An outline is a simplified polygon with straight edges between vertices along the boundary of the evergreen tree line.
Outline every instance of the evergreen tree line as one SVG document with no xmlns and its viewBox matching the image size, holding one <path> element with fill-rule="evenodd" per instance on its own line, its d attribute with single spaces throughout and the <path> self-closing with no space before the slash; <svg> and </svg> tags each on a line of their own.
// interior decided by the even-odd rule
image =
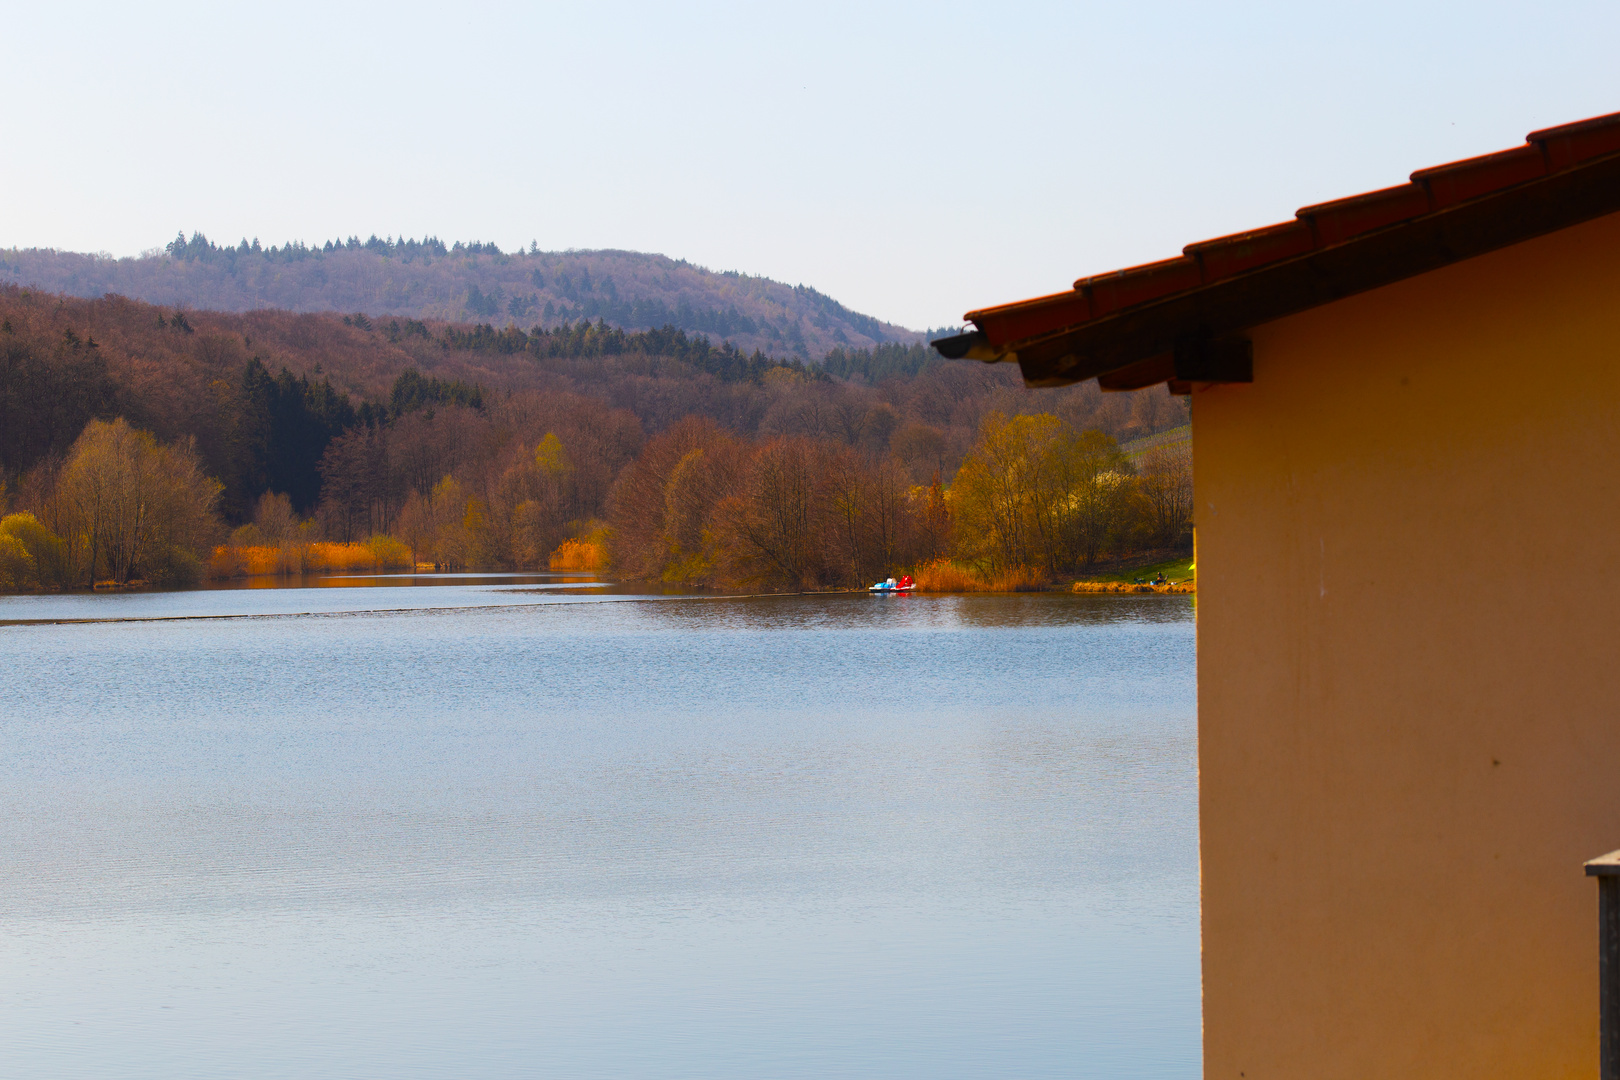
<svg viewBox="0 0 1620 1080">
<path fill-rule="evenodd" d="M 886 337 L 882 323 L 875 318 L 852 311 L 840 303 L 811 287 L 800 284 L 794 287 L 794 294 L 811 302 L 813 313 L 812 317 L 818 326 L 825 326 L 835 318 L 848 324 L 858 332 L 880 342 Z"/>
<path fill-rule="evenodd" d="M 820 363 L 820 368 L 830 376 L 841 379 L 859 379 L 873 386 L 887 379 L 914 377 L 942 362 L 940 355 L 927 345 L 917 344 L 883 343 L 871 349 L 852 349 L 836 348 L 830 351 Z"/>
<path fill-rule="evenodd" d="M 726 309 L 696 307 L 683 298 L 673 306 L 658 298 L 570 297 L 570 304 L 559 305 L 551 300 L 541 301 L 537 294 L 515 294 L 507 299 L 499 286 L 486 293 L 475 284 L 469 288 L 464 311 L 475 317 L 492 317 L 504 314 L 513 319 L 524 319 L 536 314 L 547 321 L 563 314 L 570 320 L 599 320 L 627 326 L 677 326 L 690 331 L 724 338 L 745 334 L 762 334 L 782 343 L 802 342 L 802 332 L 794 339 L 792 326 L 785 319 L 779 324 L 754 319 L 742 313 L 733 305 Z"/>
<path fill-rule="evenodd" d="M 265 492 L 285 494 L 296 513 L 311 514 L 321 501 L 328 451 L 334 440 L 357 427 L 375 434 L 414 412 L 449 406 L 475 411 L 483 410 L 485 390 L 479 385 L 424 376 L 412 367 L 397 376 L 386 405 L 366 401 L 356 406 L 347 395 L 335 390 L 327 378 L 317 383 L 284 369 L 274 378 L 256 356 L 243 372 L 233 444 L 233 469 L 228 478 L 224 507 L 228 516 L 241 521 Z"/>
<path fill-rule="evenodd" d="M 513 325 L 500 330 L 487 323 L 464 329 L 448 326 L 440 337 L 444 349 L 505 355 L 526 354 L 535 358 L 587 358 L 621 356 L 668 359 L 690 366 L 726 382 L 746 381 L 761 384 L 767 372 L 778 368 L 815 381 L 829 377 L 822 367 L 797 359 L 773 358 L 758 350 L 746 354 L 727 340 L 716 347 L 705 335 L 691 336 L 671 325 L 648 331 L 627 331 L 598 320 L 595 324 L 583 320 L 577 323 L 564 323 L 549 329 L 537 326 L 526 332 Z"/>
<path fill-rule="evenodd" d="M 163 249 L 169 257 L 181 261 L 223 264 L 233 272 L 236 260 L 246 256 L 257 256 L 272 262 L 296 262 L 344 251 L 366 251 L 407 262 L 419 259 L 504 254 L 494 242 L 456 242 L 449 247 L 436 237 L 426 237 L 419 241 L 407 238 L 379 238 L 374 234 L 363 241 L 356 237 L 327 241 L 323 244 L 307 245 L 301 241 L 291 241 L 281 246 L 262 246 L 256 237 L 251 242 L 244 237 L 237 246 L 215 244 L 200 232 L 194 232 L 188 240 L 182 231 Z"/>
<path fill-rule="evenodd" d="M 66 330 L 47 347 L 18 335 L 9 318 L 0 322 L 0 482 L 29 468 L 44 456 L 64 453 L 92 418 L 112 415 L 120 401 L 119 389 L 109 373 L 107 362 L 93 338 L 86 340 Z"/>
</svg>

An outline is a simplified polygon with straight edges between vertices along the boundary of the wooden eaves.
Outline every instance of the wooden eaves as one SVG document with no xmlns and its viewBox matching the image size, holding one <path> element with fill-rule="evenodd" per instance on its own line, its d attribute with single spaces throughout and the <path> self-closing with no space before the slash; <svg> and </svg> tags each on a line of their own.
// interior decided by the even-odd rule
<svg viewBox="0 0 1620 1080">
<path fill-rule="evenodd" d="M 1059 386 L 1096 378 L 1105 390 L 1131 390 L 1166 382 L 1173 393 L 1187 393 L 1197 384 L 1251 381 L 1252 368 L 1245 329 L 1620 210 L 1620 117 L 1619 113 L 1531 133 L 1523 147 L 1418 171 L 1404 185 L 1300 209 L 1290 222 L 1189 245 L 1178 258 L 1080 279 L 1071 291 L 968 312 L 976 330 L 931 342 L 944 357 L 1018 363 L 1029 386 Z"/>
</svg>

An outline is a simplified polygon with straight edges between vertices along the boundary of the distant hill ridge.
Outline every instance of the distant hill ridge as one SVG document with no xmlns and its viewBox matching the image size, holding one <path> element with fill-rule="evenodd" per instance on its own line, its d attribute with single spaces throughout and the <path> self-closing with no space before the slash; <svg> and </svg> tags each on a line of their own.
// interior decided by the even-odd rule
<svg viewBox="0 0 1620 1080">
<path fill-rule="evenodd" d="M 196 232 L 188 239 L 182 234 L 164 248 L 128 259 L 44 249 L 0 249 L 0 284 L 13 283 L 91 299 L 112 293 L 149 303 L 234 312 L 271 308 L 302 312 L 360 312 L 369 315 L 530 326 L 591 319 L 638 331 L 668 326 L 731 341 L 743 349 L 818 360 L 833 350 L 869 349 L 887 343 L 909 345 L 923 341 L 924 334 L 853 311 L 815 289 L 731 271 L 717 272 L 666 256 L 614 250 L 545 252 L 536 249 L 506 253 L 493 243 L 356 237 L 310 246 L 297 242 L 263 248 L 257 240 L 221 246 Z"/>
</svg>

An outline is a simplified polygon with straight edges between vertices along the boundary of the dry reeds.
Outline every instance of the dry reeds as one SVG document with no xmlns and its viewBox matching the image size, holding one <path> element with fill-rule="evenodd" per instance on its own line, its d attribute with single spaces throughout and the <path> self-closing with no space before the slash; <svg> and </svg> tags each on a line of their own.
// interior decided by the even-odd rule
<svg viewBox="0 0 1620 1080">
<path fill-rule="evenodd" d="M 1040 591 L 1046 588 L 1048 581 L 1045 573 L 1035 568 L 1020 566 L 998 572 L 987 577 L 969 567 L 964 567 L 947 559 L 939 559 L 918 569 L 915 576 L 917 590 L 923 592 L 949 593 L 984 592 L 1023 592 Z"/>
<path fill-rule="evenodd" d="M 595 538 L 565 540 L 549 557 L 549 568 L 553 570 L 600 571 L 605 565 L 605 553 L 602 544 Z"/>
<path fill-rule="evenodd" d="M 1049 579 L 1045 572 L 1037 568 L 1025 566 L 1018 566 L 998 573 L 990 581 L 987 591 L 998 592 L 1028 592 L 1043 591 L 1047 586 Z"/>
<path fill-rule="evenodd" d="M 214 547 L 209 563 L 209 576 L 215 580 L 241 577 L 412 568 L 411 552 L 400 541 L 388 536 L 378 535 L 363 543 L 342 543 L 316 542 L 303 544 L 226 546 Z"/>
<path fill-rule="evenodd" d="M 273 575 L 279 572 L 280 562 L 280 549 L 272 546 L 222 546 L 214 547 L 209 562 L 208 572 L 211 579 L 227 579 L 236 577 Z"/>
<path fill-rule="evenodd" d="M 918 569 L 914 576 L 917 592 L 959 592 L 982 591 L 985 587 L 981 579 L 971 570 L 958 566 L 947 559 L 939 559 Z"/>
</svg>

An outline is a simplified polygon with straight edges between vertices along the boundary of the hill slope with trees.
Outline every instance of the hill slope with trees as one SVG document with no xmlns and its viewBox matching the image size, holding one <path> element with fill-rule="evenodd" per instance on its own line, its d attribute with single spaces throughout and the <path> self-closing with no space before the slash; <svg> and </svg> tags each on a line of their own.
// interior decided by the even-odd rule
<svg viewBox="0 0 1620 1080">
<path fill-rule="evenodd" d="M 40 249 L 0 249 L 0 282 L 87 298 L 115 294 L 171 307 L 241 312 L 269 308 L 298 312 L 333 312 L 418 319 L 486 321 L 496 326 L 601 320 L 634 331 L 666 326 L 778 355 L 817 360 L 833 349 L 868 349 L 884 343 L 914 344 L 924 335 L 850 310 L 816 289 L 734 272 L 716 272 L 665 256 L 621 251 L 503 252 L 495 244 L 356 238 L 309 247 L 301 243 L 262 247 L 257 241 L 219 246 L 198 233 L 132 259 Z"/>
<path fill-rule="evenodd" d="M 1185 533 L 1191 475 L 1179 459 L 1130 463 L 1115 442 L 1184 425 L 1186 407 L 1160 390 L 1106 395 L 1093 385 L 1030 393 L 1010 367 L 944 361 L 920 344 L 833 351 L 822 364 L 746 351 L 671 327 L 638 331 L 585 321 L 532 327 L 278 311 L 178 311 L 113 296 L 89 300 L 0 285 L 0 512 L 20 510 L 0 524 L 0 588 L 142 579 L 180 583 L 199 574 L 308 569 L 317 548 L 347 565 L 543 566 L 572 550 L 592 569 L 606 559 L 628 572 L 699 585 L 793 588 L 857 583 L 887 567 L 960 557 L 975 571 L 1046 580 L 1109 553 L 1180 543 Z"/>
</svg>

